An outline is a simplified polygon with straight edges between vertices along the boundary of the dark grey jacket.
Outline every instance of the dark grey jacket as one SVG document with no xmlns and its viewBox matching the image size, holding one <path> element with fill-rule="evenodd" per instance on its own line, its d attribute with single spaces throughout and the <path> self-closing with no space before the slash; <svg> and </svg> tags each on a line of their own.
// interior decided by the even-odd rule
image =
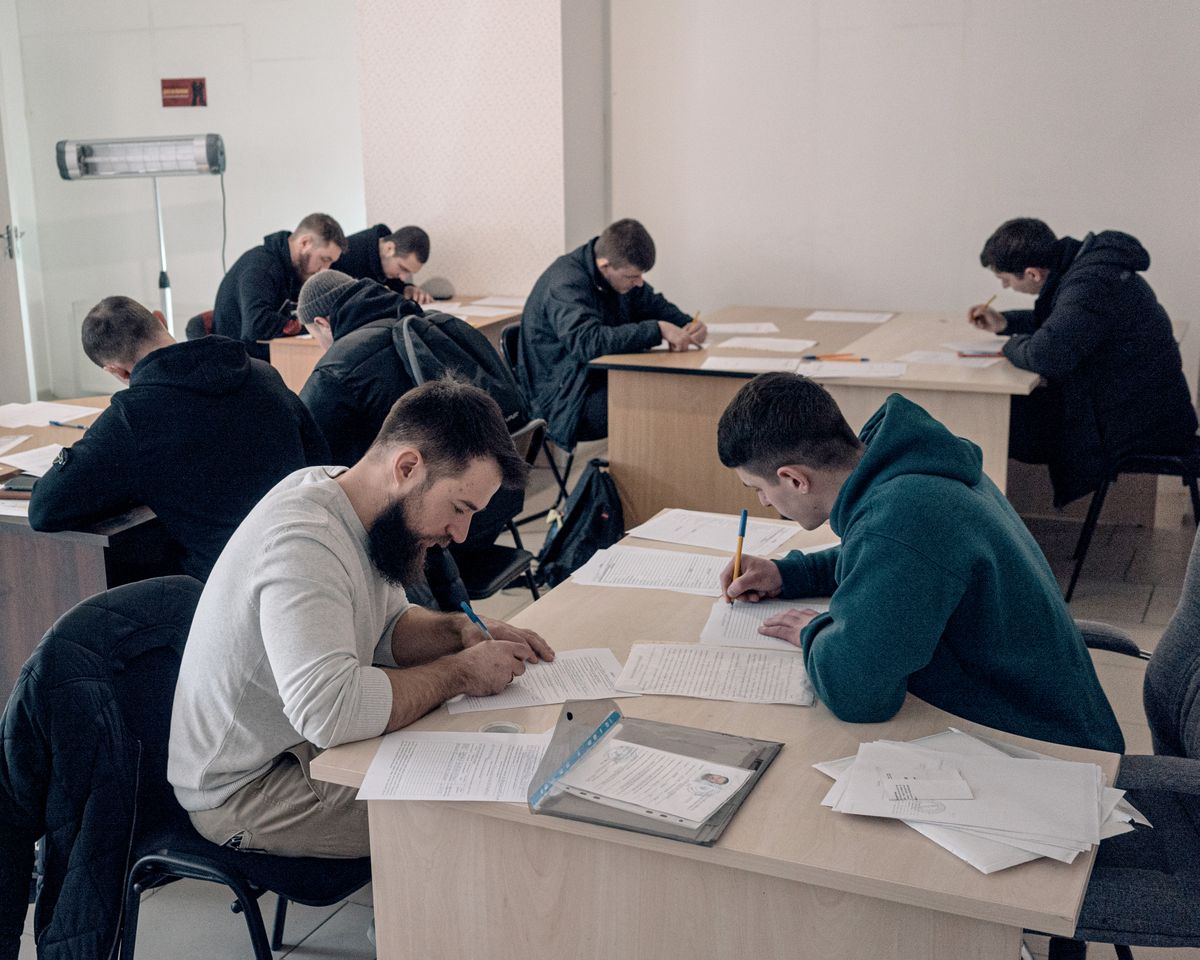
<svg viewBox="0 0 1200 960">
<path fill-rule="evenodd" d="M 1107 230 L 1078 240 L 1067 236 L 1056 242 L 1058 257 L 1032 311 L 1005 311 L 1011 337 L 1003 352 L 1017 366 L 1044 376 L 1058 413 L 1056 452 L 1049 465 L 1057 505 L 1063 505 L 1092 491 L 1123 456 L 1142 452 L 1169 453 L 1181 451 L 1197 431 L 1197 420 L 1169 318 L 1140 272 L 1149 268 L 1150 256 L 1134 236 Z"/>
<path fill-rule="evenodd" d="M 659 344 L 662 338 L 656 322 L 662 320 L 682 327 L 692 319 L 647 284 L 619 296 L 603 278 L 595 263 L 594 239 L 557 259 L 537 280 L 527 300 L 522 317 L 518 373 L 534 416 L 548 420 L 548 436 L 563 449 L 572 449 L 588 386 L 587 367 L 590 360 L 605 354 L 639 352 Z"/>
</svg>

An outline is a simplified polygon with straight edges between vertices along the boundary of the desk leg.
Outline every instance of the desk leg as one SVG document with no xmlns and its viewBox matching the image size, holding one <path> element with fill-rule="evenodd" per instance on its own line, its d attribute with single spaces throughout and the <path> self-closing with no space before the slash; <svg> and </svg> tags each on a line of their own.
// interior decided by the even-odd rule
<svg viewBox="0 0 1200 960">
<path fill-rule="evenodd" d="M 843 960 L 889 957 L 904 960 L 1012 960 L 1019 954 L 1019 929 L 779 879 L 549 827 L 492 819 L 449 804 L 370 802 L 370 822 L 378 957 L 382 960 L 419 957 L 494 960 L 611 960 L 726 960 L 731 957 Z"/>
</svg>

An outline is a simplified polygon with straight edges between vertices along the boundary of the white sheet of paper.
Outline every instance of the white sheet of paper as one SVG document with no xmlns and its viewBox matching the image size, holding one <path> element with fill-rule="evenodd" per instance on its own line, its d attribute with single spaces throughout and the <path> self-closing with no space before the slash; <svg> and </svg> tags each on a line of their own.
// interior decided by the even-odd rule
<svg viewBox="0 0 1200 960">
<path fill-rule="evenodd" d="M 732 322 L 722 323 L 718 322 L 706 324 L 709 334 L 766 334 L 779 332 L 777 325 L 771 322 Z"/>
<path fill-rule="evenodd" d="M 514 313 L 513 308 L 507 307 L 485 306 L 477 306 L 473 304 L 462 304 L 452 309 L 442 306 L 436 307 L 442 312 L 463 318 L 475 317 L 486 319 L 510 315 Z"/>
<path fill-rule="evenodd" d="M 448 313 L 451 313 L 462 305 L 460 301 L 441 301 L 435 300 L 427 304 L 422 305 L 424 309 Z"/>
<path fill-rule="evenodd" d="M 61 444 L 50 444 L 45 446 L 23 451 L 16 453 L 8 453 L 0 456 L 0 461 L 21 470 L 26 473 L 39 477 L 43 476 L 50 468 L 56 458 L 63 448 Z"/>
<path fill-rule="evenodd" d="M 813 704 L 815 698 L 800 657 L 784 651 L 741 649 L 693 644 L 635 644 L 616 685 L 618 689 L 638 693 L 684 696 L 727 701 L 761 703 L 787 703 L 805 706 Z"/>
<path fill-rule="evenodd" d="M 29 500 L 20 500 L 0 499 L 0 516 L 7 516 L 28 517 L 29 509 Z"/>
<path fill-rule="evenodd" d="M 723 348 L 737 349 L 764 350 L 772 352 L 795 353 L 804 353 L 816 345 L 816 340 L 741 336 L 728 339 L 716 345 Z"/>
<path fill-rule="evenodd" d="M 48 426 L 52 420 L 67 422 L 99 412 L 97 408 L 47 401 L 37 401 L 29 403 L 11 403 L 0 405 L 0 427 Z"/>
<path fill-rule="evenodd" d="M 650 352 L 670 352 L 670 346 L 666 340 L 662 340 L 658 345 L 650 348 Z M 708 349 L 708 342 L 692 343 L 688 345 L 688 351 L 704 349 Z"/>
<path fill-rule="evenodd" d="M 732 553 L 735 548 L 740 518 L 735 516 L 673 508 L 628 531 L 628 535 L 651 540 L 715 549 Z M 746 553 L 757 556 L 767 556 L 778 550 L 800 530 L 793 524 L 749 518 L 743 548 Z"/>
<path fill-rule="evenodd" d="M 448 702 L 447 709 L 450 714 L 561 703 L 571 700 L 589 700 L 626 696 L 615 689 L 615 682 L 621 671 L 621 664 L 607 647 L 559 651 L 553 661 L 527 664 L 525 673 L 515 679 L 502 693 L 486 697 L 468 697 Z"/>
<path fill-rule="evenodd" d="M 794 372 L 810 377 L 837 378 L 896 378 L 904 376 L 907 364 L 898 362 L 858 362 L 832 361 L 799 362 Z"/>
<path fill-rule="evenodd" d="M 930 760 L 917 762 L 906 761 L 880 766 L 879 771 L 885 797 L 889 801 L 958 799 L 973 799 L 970 787 L 949 760 Z"/>
<path fill-rule="evenodd" d="M 29 435 L 10 435 L 12 436 L 0 437 L 0 455 L 18 446 L 29 439 Z"/>
<path fill-rule="evenodd" d="M 582 567 L 574 572 L 572 579 L 584 585 L 657 589 L 662 589 L 705 596 L 717 596 L 720 591 L 719 581 L 720 571 L 728 561 L 727 557 L 619 545 L 599 551 Z"/>
<path fill-rule="evenodd" d="M 385 799 L 526 802 L 528 786 L 550 741 L 551 734 L 511 734 L 452 732 L 420 732 L 400 730 L 387 735 L 382 740 L 356 797 L 360 800 Z"/>
<path fill-rule="evenodd" d="M 735 372 L 795 372 L 800 361 L 791 358 L 710 356 L 704 360 L 701 369 Z"/>
<path fill-rule="evenodd" d="M 890 313 L 831 310 L 818 310 L 812 312 L 806 317 L 807 321 L 877 324 L 881 324 L 892 318 L 896 314 Z"/>
<path fill-rule="evenodd" d="M 1009 337 L 1000 335 L 992 336 L 983 335 L 967 339 L 943 342 L 941 346 L 954 352 L 971 353 L 981 353 L 994 352 L 999 354 L 1008 341 Z"/>
<path fill-rule="evenodd" d="M 487 306 L 504 307 L 510 310 L 514 308 L 518 309 L 523 308 L 527 298 L 521 297 L 499 296 L 490 296 L 474 301 L 473 306 Z"/>
<path fill-rule="evenodd" d="M 828 611 L 829 606 L 828 599 L 767 600 L 755 603 L 737 602 L 731 605 L 719 599 L 714 603 L 700 637 L 701 643 L 718 646 L 759 648 L 798 653 L 800 648 L 786 641 L 760 634 L 757 630 L 767 618 L 791 609 L 812 609 L 818 612 Z"/>
<path fill-rule="evenodd" d="M 733 796 L 751 774 L 750 770 L 712 762 L 621 740 L 618 735 L 605 738 L 556 782 L 576 793 L 602 803 L 613 801 L 622 808 L 648 816 L 665 818 L 690 825 L 700 825 Z"/>
<path fill-rule="evenodd" d="M 951 366 L 970 368 L 985 368 L 1000 363 L 1003 358 L 997 357 L 963 357 L 952 351 L 914 350 L 897 359 L 909 363 Z"/>
</svg>

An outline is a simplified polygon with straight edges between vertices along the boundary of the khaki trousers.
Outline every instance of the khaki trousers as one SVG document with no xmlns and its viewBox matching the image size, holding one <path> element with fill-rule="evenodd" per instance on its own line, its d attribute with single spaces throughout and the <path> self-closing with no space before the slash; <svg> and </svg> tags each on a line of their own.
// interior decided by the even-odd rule
<svg viewBox="0 0 1200 960">
<path fill-rule="evenodd" d="M 282 856 L 312 856 L 334 858 L 355 858 L 369 855 L 367 804 L 355 800 L 356 789 L 312 779 L 309 768 L 311 760 L 321 751 L 306 741 L 281 754 L 269 771 L 242 787 L 219 807 L 212 810 L 188 812 L 192 823 L 201 835 L 215 843 L 248 852 L 261 852 Z"/>
</svg>

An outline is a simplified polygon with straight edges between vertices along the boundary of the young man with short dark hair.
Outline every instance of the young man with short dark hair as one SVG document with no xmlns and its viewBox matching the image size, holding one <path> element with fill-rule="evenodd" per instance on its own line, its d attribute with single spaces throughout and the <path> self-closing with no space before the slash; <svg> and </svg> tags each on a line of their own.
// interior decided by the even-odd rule
<svg viewBox="0 0 1200 960">
<path fill-rule="evenodd" d="M 430 257 L 430 241 L 428 233 L 418 226 L 408 225 L 393 231 L 385 224 L 380 223 L 348 236 L 346 250 L 340 259 L 331 267 L 355 279 L 371 279 L 408 298 L 423 304 L 430 303 L 433 298 L 414 283 L 414 275 L 420 271 Z"/>
<path fill-rule="evenodd" d="M 100 302 L 86 315 L 82 330 L 83 348 L 90 359 L 129 387 L 114 394 L 111 405 L 73 446 L 63 451 L 50 471 L 37 482 L 30 505 L 30 525 L 39 530 L 71 529 L 139 504 L 152 508 L 181 552 L 184 571 L 204 581 L 229 537 L 265 492 L 290 472 L 329 459 L 325 440 L 304 406 L 270 365 L 248 358 L 241 343 L 217 336 L 177 344 L 156 317 L 132 299 L 116 295 Z"/>
<path fill-rule="evenodd" d="M 1092 492 L 1123 458 L 1140 453 L 1176 454 L 1191 449 L 1198 422 L 1168 315 L 1140 273 L 1150 266 L 1149 254 L 1133 236 L 1114 231 L 1058 239 L 1045 222 L 1021 217 L 1002 224 L 986 242 L 979 259 L 1007 289 L 1038 297 L 1032 310 L 997 311 L 982 303 L 969 308 L 968 320 L 980 329 L 1012 335 L 1002 350 L 1015 366 L 1040 374 L 1046 382 L 1028 397 L 1013 397 L 1009 455 L 1028 463 L 1048 463 L 1057 507 Z"/>
<path fill-rule="evenodd" d="M 982 470 L 979 447 L 953 435 L 918 406 L 894 393 L 855 437 L 829 393 L 813 381 L 790 373 L 761 374 L 740 390 L 721 417 L 718 429 L 718 455 L 761 500 L 810 531 L 828 520 L 841 545 L 806 555 L 798 550 L 777 561 L 743 556 L 741 576 L 732 580 L 732 562 L 720 577 L 727 598 L 737 601 L 831 595 L 829 612 L 794 609 L 766 620 L 761 632 L 800 645 L 811 682 L 822 701 L 842 720 L 869 723 L 886 721 L 900 709 L 908 692 L 952 714 L 1021 736 L 1122 753 L 1123 739 L 1082 640 L 1042 552 L 1008 502 Z"/>
<path fill-rule="evenodd" d="M 311 276 L 330 267 L 345 252 L 347 241 L 338 221 L 326 214 L 314 213 L 303 218 L 293 232 L 281 231 L 265 236 L 262 244 L 242 254 L 223 278 L 217 292 L 213 315 L 213 333 L 245 342 L 247 353 L 258 359 L 269 360 L 269 348 L 258 341 L 299 333 L 299 325 L 292 314 L 301 285 Z"/>
<path fill-rule="evenodd" d="M 603 371 L 588 371 L 588 361 L 606 354 L 645 351 L 665 340 L 671 350 L 685 350 L 704 341 L 707 331 L 705 325 L 690 318 L 645 282 L 643 275 L 655 265 L 655 244 L 646 229 L 637 220 L 625 219 L 611 224 L 601 235 L 555 261 L 538 279 L 525 304 L 521 325 L 519 375 L 535 416 L 548 420 L 548 436 L 563 449 L 572 449 L 577 441 L 607 437 L 607 377 Z"/>
<path fill-rule="evenodd" d="M 553 658 L 552 649 L 535 633 L 488 620 L 491 642 L 461 614 L 441 614 L 408 604 L 402 584 L 419 574 L 425 549 L 463 540 L 473 517 L 499 489 L 524 486 L 527 466 L 515 450 L 498 407 L 483 391 L 464 383 L 438 379 L 410 391 L 397 401 L 367 455 L 351 468 L 324 467 L 292 473 L 267 494 L 230 539 L 200 599 L 183 658 L 173 708 L 168 776 L 199 833 L 216 843 L 290 856 L 357 857 L 369 853 L 365 804 L 354 801 L 356 790 L 310 781 L 308 763 L 321 749 L 402 728 L 458 694 L 487 695 L 499 692 L 533 660 Z"/>
</svg>

